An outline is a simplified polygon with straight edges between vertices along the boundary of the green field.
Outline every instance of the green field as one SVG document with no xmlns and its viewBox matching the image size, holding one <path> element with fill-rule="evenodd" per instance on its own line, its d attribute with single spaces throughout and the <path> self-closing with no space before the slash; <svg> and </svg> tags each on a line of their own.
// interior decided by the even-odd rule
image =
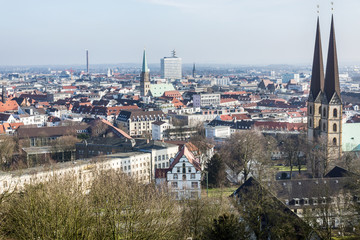
<svg viewBox="0 0 360 240">
<path fill-rule="evenodd" d="M 276 169 L 278 171 L 290 171 L 290 167 L 288 166 L 273 166 L 272 168 Z M 308 168 L 304 165 L 301 166 L 301 171 L 306 171 L 307 169 Z M 293 171 L 298 171 L 298 167 L 296 166 L 294 166 L 293 169 Z"/>
<path fill-rule="evenodd" d="M 231 195 L 239 186 L 237 187 L 233 187 L 215 188 L 211 188 L 208 190 L 209 196 L 210 197 L 227 197 Z M 202 187 L 202 195 L 205 196 L 206 196 L 206 187 Z"/>
</svg>

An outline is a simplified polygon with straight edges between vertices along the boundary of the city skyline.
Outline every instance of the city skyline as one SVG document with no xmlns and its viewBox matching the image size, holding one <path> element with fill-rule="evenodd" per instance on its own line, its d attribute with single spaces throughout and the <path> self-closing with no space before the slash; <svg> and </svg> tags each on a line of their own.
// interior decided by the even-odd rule
<svg viewBox="0 0 360 240">
<path fill-rule="evenodd" d="M 100 4 L 95 1 L 80 1 L 73 4 L 66 0 L 61 2 L 49 2 L 38 0 L 35 4 L 21 0 L 16 3 L 4 2 L 3 22 L 8 23 L 2 27 L 2 37 L 0 41 L 0 66 L 25 65 L 60 65 L 85 64 L 85 49 L 89 50 L 89 64 L 141 63 L 142 49 L 146 46 L 149 64 L 160 63 L 160 59 L 171 54 L 171 50 L 176 49 L 184 63 L 261 65 L 276 64 L 311 64 L 312 57 L 309 53 L 313 47 L 312 39 L 315 35 L 316 5 L 320 4 L 320 22 L 325 49 L 328 44 L 331 14 L 330 1 L 321 0 L 316 2 L 308 0 L 240 1 L 199 0 L 195 1 L 155 0 L 133 0 L 125 2 L 104 1 Z M 360 34 L 350 28 L 360 23 L 360 17 L 355 13 L 360 5 L 360 1 L 350 0 L 345 4 L 335 2 L 334 13 L 339 49 L 339 65 L 360 63 L 360 47 L 357 43 Z"/>
</svg>

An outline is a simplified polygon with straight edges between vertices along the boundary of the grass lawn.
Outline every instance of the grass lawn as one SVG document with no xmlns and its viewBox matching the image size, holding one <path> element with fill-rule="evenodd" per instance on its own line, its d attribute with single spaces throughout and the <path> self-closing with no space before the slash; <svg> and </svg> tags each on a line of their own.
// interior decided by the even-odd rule
<svg viewBox="0 0 360 240">
<path fill-rule="evenodd" d="M 276 169 L 278 171 L 290 171 L 290 167 L 288 166 L 273 166 L 272 168 Z M 301 171 L 306 171 L 307 169 L 308 168 L 304 165 L 301 166 Z M 294 166 L 293 169 L 293 171 L 298 171 L 298 167 L 296 166 Z"/>
<path fill-rule="evenodd" d="M 345 236 L 343 237 L 332 237 L 333 240 L 356 240 L 360 238 L 357 236 Z"/>
<path fill-rule="evenodd" d="M 209 197 L 227 197 L 231 195 L 240 185 L 237 187 L 233 187 L 215 188 L 209 188 L 208 193 L 209 191 Z M 206 187 L 202 187 L 202 195 L 205 196 L 206 196 Z"/>
</svg>

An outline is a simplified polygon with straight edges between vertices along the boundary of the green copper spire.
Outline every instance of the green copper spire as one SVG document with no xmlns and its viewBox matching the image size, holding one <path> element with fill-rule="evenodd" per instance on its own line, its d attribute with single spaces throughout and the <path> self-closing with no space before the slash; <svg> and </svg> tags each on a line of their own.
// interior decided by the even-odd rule
<svg viewBox="0 0 360 240">
<path fill-rule="evenodd" d="M 146 54 L 146 50 L 144 49 L 143 55 L 143 59 L 142 72 L 149 72 L 148 66 L 147 65 Z"/>
</svg>

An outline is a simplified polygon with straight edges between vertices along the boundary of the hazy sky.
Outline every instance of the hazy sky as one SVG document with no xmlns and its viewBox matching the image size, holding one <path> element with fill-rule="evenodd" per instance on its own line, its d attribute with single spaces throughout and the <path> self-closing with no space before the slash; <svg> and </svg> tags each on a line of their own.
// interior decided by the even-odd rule
<svg viewBox="0 0 360 240">
<path fill-rule="evenodd" d="M 170 55 L 170 51 L 174 48 L 185 63 L 276 64 L 310 64 L 312 60 L 316 21 L 316 5 L 320 3 L 320 15 L 324 57 L 326 56 L 331 14 L 330 0 L 0 0 L 0 65 L 84 64 L 85 58 L 85 49 L 89 49 L 90 63 L 141 63 L 142 48 L 146 47 L 149 63 L 158 63 L 161 57 Z M 360 61 L 360 0 L 337 0 L 334 6 L 335 23 L 340 65 Z"/>
</svg>

